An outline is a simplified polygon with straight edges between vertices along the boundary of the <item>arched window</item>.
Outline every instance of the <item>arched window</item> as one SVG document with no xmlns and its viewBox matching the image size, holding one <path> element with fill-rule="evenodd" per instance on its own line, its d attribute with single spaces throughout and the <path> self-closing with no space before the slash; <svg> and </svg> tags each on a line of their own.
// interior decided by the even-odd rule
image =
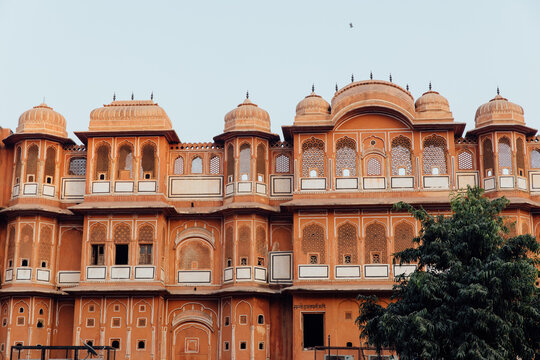
<svg viewBox="0 0 540 360">
<path fill-rule="evenodd" d="M 8 262 L 6 267 L 11 268 L 14 266 L 13 263 L 14 258 L 15 254 L 15 242 L 16 230 L 15 226 L 11 225 L 9 227 L 8 243 L 7 250 L 7 258 Z"/>
<path fill-rule="evenodd" d="M 31 225 L 26 224 L 22 228 L 20 235 L 20 242 L 19 257 L 21 266 L 32 266 L 32 257 L 34 242 L 34 231 Z"/>
<path fill-rule="evenodd" d="M 349 223 L 346 223 L 338 227 L 338 264 L 358 264 L 358 254 L 357 245 L 358 243 L 356 226 Z"/>
<path fill-rule="evenodd" d="M 203 165 L 202 158 L 198 156 L 197 156 L 193 158 L 191 162 L 191 173 L 194 174 L 200 174 L 202 173 Z"/>
<path fill-rule="evenodd" d="M 239 163 L 239 175 L 241 181 L 246 181 L 251 180 L 251 149 L 249 144 L 243 144 L 240 146 Z"/>
<path fill-rule="evenodd" d="M 251 265 L 250 259 L 251 245 L 251 228 L 246 225 L 242 225 L 238 231 L 238 240 L 237 249 L 238 255 L 237 264 L 242 266 L 247 265 Z"/>
<path fill-rule="evenodd" d="M 504 175 L 510 175 L 513 173 L 512 168 L 512 156 L 511 145 L 510 141 L 507 137 L 503 137 L 499 139 L 498 148 L 498 154 L 499 174 Z"/>
<path fill-rule="evenodd" d="M 395 226 L 394 231 L 394 253 L 400 252 L 413 247 L 414 230 L 412 225 L 406 222 L 401 222 Z"/>
<path fill-rule="evenodd" d="M 230 267 L 232 266 L 232 262 L 234 250 L 234 230 L 232 226 L 228 226 L 225 231 L 225 267 Z"/>
<path fill-rule="evenodd" d="M 524 147 L 524 143 L 522 139 L 523 138 L 518 138 L 516 142 L 516 160 L 517 172 L 519 176 L 524 176 L 525 172 L 525 162 Z"/>
<path fill-rule="evenodd" d="M 302 249 L 303 253 L 307 256 L 307 262 L 311 264 L 322 264 L 326 263 L 325 252 L 325 233 L 323 227 L 317 224 L 310 224 L 305 226 L 302 233 Z"/>
<path fill-rule="evenodd" d="M 263 144 L 259 144 L 257 148 L 256 170 L 257 177 L 257 181 L 261 182 L 265 182 L 266 172 L 266 152 L 265 147 Z"/>
<path fill-rule="evenodd" d="M 302 145 L 302 177 L 324 177 L 324 166 L 325 160 L 324 143 L 322 140 L 311 137 L 310 139 L 305 141 Z"/>
<path fill-rule="evenodd" d="M 233 182 L 235 178 L 234 173 L 234 166 L 235 168 L 234 159 L 234 146 L 230 143 L 227 149 L 227 182 Z"/>
<path fill-rule="evenodd" d="M 259 225 L 256 230 L 256 242 L 255 247 L 257 259 L 257 265 L 260 266 L 264 266 L 265 264 L 265 260 L 267 251 L 266 232 L 264 226 Z"/>
<path fill-rule="evenodd" d="M 492 143 L 490 139 L 485 139 L 482 144 L 483 154 L 483 164 L 485 176 L 489 177 L 494 175 L 494 155 L 493 150 Z"/>
<path fill-rule="evenodd" d="M 377 157 L 370 157 L 367 161 L 366 168 L 366 172 L 367 176 L 382 176 L 382 167 L 381 160 Z"/>
<path fill-rule="evenodd" d="M 115 247 L 115 265 L 125 265 L 129 264 L 129 243 L 131 239 L 131 230 L 130 226 L 124 223 L 120 223 L 114 227 L 113 235 L 113 239 Z"/>
<path fill-rule="evenodd" d="M 106 241 L 107 237 L 107 230 L 105 225 L 98 223 L 99 224 L 92 225 L 90 232 L 89 240 L 92 242 L 100 243 L 104 243 Z"/>
<path fill-rule="evenodd" d="M 338 140 L 336 144 L 336 176 L 341 177 L 356 176 L 356 142 L 352 139 L 348 137 L 345 137 Z"/>
<path fill-rule="evenodd" d="M 378 264 L 376 263 L 387 264 L 387 240 L 386 235 L 385 228 L 382 224 L 378 223 L 372 223 L 366 227 L 365 250 L 365 263 L 368 264 Z"/>
<path fill-rule="evenodd" d="M 117 175 L 117 179 L 122 180 L 128 180 L 133 178 L 133 150 L 131 146 L 127 144 L 123 144 L 118 151 L 118 157 L 117 168 L 118 166 Z"/>
<path fill-rule="evenodd" d="M 538 148 L 531 151 L 531 168 L 535 168 L 536 169 L 540 168 L 540 148 L 539 150 Z"/>
<path fill-rule="evenodd" d="M 39 149 L 37 145 L 34 144 L 29 147 L 27 151 L 26 174 L 26 182 L 37 182 L 38 167 L 38 163 Z"/>
<path fill-rule="evenodd" d="M 56 152 L 55 148 L 52 147 L 48 147 L 46 153 L 46 157 L 45 161 L 44 174 L 43 182 L 47 184 L 53 184 L 55 179 L 56 165 Z"/>
<path fill-rule="evenodd" d="M 412 175 L 412 171 L 411 142 L 407 137 L 403 136 L 398 136 L 392 140 L 391 147 L 391 160 L 392 176 L 397 176 Z"/>
<path fill-rule="evenodd" d="M 209 166 L 209 170 L 210 174 L 219 174 L 220 172 L 220 157 L 217 155 L 212 155 L 210 159 Z"/>
<path fill-rule="evenodd" d="M 288 173 L 290 170 L 290 161 L 289 157 L 283 154 L 281 154 L 276 157 L 275 164 L 275 172 L 278 173 Z"/>
<path fill-rule="evenodd" d="M 40 232 L 39 249 L 39 255 L 40 267 L 46 268 L 50 266 L 51 253 L 52 245 L 52 228 L 49 226 L 42 227 Z"/>
<path fill-rule="evenodd" d="M 174 164 L 174 169 L 173 171 L 175 175 L 182 175 L 184 172 L 184 161 L 183 157 L 179 156 L 175 159 Z"/>
<path fill-rule="evenodd" d="M 154 229 L 152 226 L 147 224 L 140 227 L 138 231 L 139 255 L 139 265 L 150 265 L 153 263 L 152 258 L 153 251 Z"/>
<path fill-rule="evenodd" d="M 432 135 L 424 140 L 423 157 L 423 171 L 424 175 L 444 175 L 448 174 L 447 161 L 447 156 L 446 141 L 442 136 Z"/>
<path fill-rule="evenodd" d="M 152 143 L 148 143 L 143 146 L 142 150 L 141 171 L 141 179 L 156 179 L 156 170 L 155 166 L 156 162 L 155 155 L 155 147 Z"/>
<path fill-rule="evenodd" d="M 212 258 L 210 248 L 201 240 L 194 240 L 187 241 L 180 249 L 180 262 L 179 266 L 180 270 L 188 270 L 211 269 L 211 262 Z"/>
<path fill-rule="evenodd" d="M 472 170 L 473 168 L 473 156 L 471 152 L 467 150 L 463 150 L 465 151 L 461 151 L 458 155 L 458 169 L 461 170 Z"/>
<path fill-rule="evenodd" d="M 82 176 L 86 175 L 86 165 L 87 161 L 86 158 L 75 157 L 70 159 L 68 171 L 68 175 L 71 175 Z"/>
<path fill-rule="evenodd" d="M 110 151 L 110 147 L 106 144 L 102 144 L 97 148 L 96 155 L 97 153 L 97 158 L 95 170 L 95 180 L 109 180 L 109 173 Z"/>
<path fill-rule="evenodd" d="M 105 225 L 99 223 L 91 226 L 89 239 L 91 243 L 91 265 L 105 265 L 105 244 L 107 237 L 107 229 Z"/>
<path fill-rule="evenodd" d="M 22 161 L 22 151 L 21 147 L 17 147 L 16 153 L 15 166 L 15 184 L 19 184 L 21 181 Z"/>
</svg>

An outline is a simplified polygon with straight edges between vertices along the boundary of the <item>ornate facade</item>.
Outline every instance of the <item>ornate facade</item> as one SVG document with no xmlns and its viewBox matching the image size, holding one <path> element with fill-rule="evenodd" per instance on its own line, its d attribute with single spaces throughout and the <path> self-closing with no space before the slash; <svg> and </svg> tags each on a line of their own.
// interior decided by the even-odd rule
<svg viewBox="0 0 540 360">
<path fill-rule="evenodd" d="M 540 233 L 540 146 L 535 130 L 525 125 L 523 109 L 499 95 L 477 109 L 474 128 L 465 134 L 465 124 L 454 121 L 447 99 L 431 89 L 415 101 L 410 92 L 391 82 L 370 80 L 351 83 L 335 93 L 330 104 L 313 92 L 298 103 L 293 125 L 283 127 L 283 139 L 270 131 L 270 114 L 247 99 L 225 115 L 224 133 L 216 136 L 213 143 L 181 143 L 165 111 L 151 100 L 116 101 L 91 111 L 88 131 L 75 132 L 83 145 L 77 145 L 67 137 L 65 118 L 44 103 L 21 114 L 16 132 L 1 129 L 0 165 L 4 174 L 0 180 L 0 277 L 0 352 L 6 357 L 12 345 L 79 345 L 80 339 L 94 345 L 111 345 L 118 348 L 116 359 L 314 359 L 313 346 L 326 344 L 329 335 L 333 346 L 361 347 L 355 320 L 358 311 L 356 295 L 374 293 L 387 300 L 396 276 L 415 270 L 415 264 L 394 264 L 393 253 L 409 247 L 420 226 L 408 214 L 391 210 L 398 199 L 427 208 L 436 213 L 449 213 L 449 194 L 468 185 L 485 187 L 487 197 L 507 196 L 512 202 L 505 213 L 514 233 Z"/>
</svg>

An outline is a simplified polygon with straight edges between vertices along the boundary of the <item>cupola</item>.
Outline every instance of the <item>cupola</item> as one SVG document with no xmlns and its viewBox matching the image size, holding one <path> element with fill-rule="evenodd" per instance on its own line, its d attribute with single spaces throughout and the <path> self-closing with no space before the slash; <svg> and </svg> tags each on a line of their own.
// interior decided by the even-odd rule
<svg viewBox="0 0 540 360">
<path fill-rule="evenodd" d="M 523 125 L 525 124 L 523 108 L 520 106 L 507 100 L 499 94 L 499 90 L 497 88 L 497 95 L 488 102 L 478 107 L 475 117 L 475 126 L 477 128 L 489 125 Z"/>
<path fill-rule="evenodd" d="M 420 120 L 431 120 L 433 119 L 442 120 L 446 119 L 453 120 L 452 114 L 449 105 L 448 100 L 437 92 L 432 90 L 430 83 L 429 91 L 425 92 L 422 96 L 417 99 L 415 105 L 415 109 L 417 113 L 417 118 Z"/>
<path fill-rule="evenodd" d="M 247 94 L 246 99 L 234 109 L 228 112 L 225 116 L 224 132 L 243 131 L 258 131 L 270 133 L 270 118 L 268 112 L 251 102 L 249 98 L 249 94 Z"/>
<path fill-rule="evenodd" d="M 303 122 L 309 122 L 319 120 L 328 120 L 330 113 L 330 104 L 324 99 L 319 95 L 315 94 L 314 85 L 312 88 L 312 92 L 299 102 L 296 107 L 296 111 L 295 124 Z"/>
<path fill-rule="evenodd" d="M 67 138 L 66 121 L 64 117 L 59 113 L 55 111 L 45 103 L 43 103 L 26 111 L 19 117 L 19 121 L 16 130 L 16 134 L 43 134 L 66 138 Z"/>
</svg>

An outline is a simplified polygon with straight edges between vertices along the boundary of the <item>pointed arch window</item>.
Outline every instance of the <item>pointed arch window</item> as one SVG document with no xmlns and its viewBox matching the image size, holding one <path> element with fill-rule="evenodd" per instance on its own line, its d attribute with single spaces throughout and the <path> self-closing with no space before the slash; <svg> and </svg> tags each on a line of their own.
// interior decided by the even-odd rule
<svg viewBox="0 0 540 360">
<path fill-rule="evenodd" d="M 7 266 L 8 268 L 12 268 L 15 254 L 15 245 L 16 227 L 10 224 L 9 229 L 8 241 L 7 252 L 7 259 L 8 261 Z"/>
<path fill-rule="evenodd" d="M 179 266 L 180 270 L 188 270 L 211 269 L 211 262 L 212 258 L 211 249 L 201 240 L 197 239 L 193 239 L 188 241 L 184 243 L 180 249 L 179 257 L 180 262 Z"/>
<path fill-rule="evenodd" d="M 131 229 L 129 225 L 123 223 L 115 226 L 113 234 L 113 239 L 115 247 L 115 265 L 129 265 L 129 243 L 131 239 Z"/>
<path fill-rule="evenodd" d="M 494 156 L 492 142 L 490 139 L 485 139 L 482 144 L 483 156 L 483 161 L 484 173 L 486 177 L 489 177 L 494 175 Z"/>
<path fill-rule="evenodd" d="M 414 230 L 412 225 L 407 222 L 401 222 L 395 226 L 394 231 L 394 253 L 400 252 L 413 247 Z"/>
<path fill-rule="evenodd" d="M 516 160 L 517 172 L 519 176 L 524 176 L 525 172 L 525 162 L 524 147 L 524 143 L 522 139 L 523 138 L 518 138 L 516 142 Z"/>
<path fill-rule="evenodd" d="M 324 165 L 325 161 L 324 142 L 322 140 L 311 137 L 308 141 L 307 139 L 302 145 L 302 177 L 325 177 Z"/>
<path fill-rule="evenodd" d="M 200 156 L 196 156 L 192 159 L 191 166 L 191 173 L 194 174 L 201 174 L 203 169 L 203 162 L 201 157 Z"/>
<path fill-rule="evenodd" d="M 38 167 L 38 163 L 39 149 L 37 145 L 33 144 L 28 148 L 27 152 L 26 175 L 26 182 L 37 182 Z"/>
<path fill-rule="evenodd" d="M 239 175 L 241 181 L 247 181 L 251 180 L 251 148 L 249 144 L 243 144 L 240 146 L 239 163 Z"/>
<path fill-rule="evenodd" d="M 173 172 L 175 175 L 180 175 L 184 174 L 184 161 L 183 157 L 179 156 L 175 159 L 174 163 L 174 167 Z"/>
<path fill-rule="evenodd" d="M 404 136 L 398 136 L 392 140 L 391 147 L 391 160 L 392 176 L 399 176 L 412 175 L 412 159 L 411 144 L 410 139 Z"/>
<path fill-rule="evenodd" d="M 506 137 L 499 138 L 498 147 L 498 155 L 499 175 L 509 175 L 513 174 L 512 163 L 512 153 L 510 140 Z"/>
<path fill-rule="evenodd" d="M 153 250 L 154 232 L 154 228 L 150 225 L 147 224 L 140 227 L 138 232 L 139 254 L 139 259 L 138 261 L 140 265 L 150 265 L 153 263 L 152 258 Z"/>
<path fill-rule="evenodd" d="M 235 178 L 234 171 L 235 166 L 234 161 L 234 146 L 230 143 L 227 148 L 227 182 L 233 182 Z"/>
<path fill-rule="evenodd" d="M 537 169 L 540 168 L 540 149 L 538 148 L 531 150 L 531 161 L 530 159 L 531 164 L 531 168 Z"/>
<path fill-rule="evenodd" d="M 52 245 L 52 228 L 49 226 L 42 227 L 40 232 L 39 249 L 39 257 L 40 267 L 46 268 L 50 266 L 51 253 Z"/>
<path fill-rule="evenodd" d="M 257 265 L 260 266 L 264 266 L 265 264 L 265 260 L 267 252 L 266 231 L 264 226 L 260 225 L 259 225 L 256 230 L 256 244 L 255 248 L 257 257 Z"/>
<path fill-rule="evenodd" d="M 262 182 L 264 182 L 266 177 L 266 149 L 264 145 L 260 143 L 257 147 L 256 171 L 257 175 L 257 181 Z"/>
<path fill-rule="evenodd" d="M 238 239 L 237 250 L 238 254 L 237 265 L 244 266 L 251 265 L 250 259 L 251 245 L 251 228 L 246 225 L 242 225 L 238 230 Z"/>
<path fill-rule="evenodd" d="M 119 147 L 118 153 L 118 162 L 117 179 L 122 180 L 128 180 L 133 178 L 133 149 L 129 144 L 124 144 Z"/>
<path fill-rule="evenodd" d="M 447 158 L 447 151 L 446 140 L 440 136 L 434 135 L 429 137 L 424 140 L 423 149 L 423 175 L 448 175 Z"/>
<path fill-rule="evenodd" d="M 155 179 L 156 177 L 156 149 L 153 143 L 146 143 L 142 148 L 141 171 L 141 178 L 146 180 Z"/>
<path fill-rule="evenodd" d="M 228 226 L 225 231 L 225 267 L 230 267 L 232 266 L 232 262 L 234 251 L 234 230 L 232 226 Z"/>
<path fill-rule="evenodd" d="M 378 223 L 372 223 L 366 227 L 365 252 L 365 263 L 368 264 L 378 264 L 376 263 L 387 264 L 387 241 L 385 228 L 382 224 Z"/>
<path fill-rule="evenodd" d="M 102 144 L 97 148 L 96 153 L 97 157 L 95 171 L 95 175 L 94 180 L 109 180 L 110 176 L 109 177 L 110 149 L 107 144 Z"/>
<path fill-rule="evenodd" d="M 367 176 L 382 176 L 382 165 L 381 161 L 379 157 L 371 157 L 367 160 L 366 167 L 366 172 Z"/>
<path fill-rule="evenodd" d="M 307 262 L 311 264 L 322 264 L 326 263 L 325 252 L 325 232 L 322 226 L 315 224 L 310 224 L 305 226 L 302 232 L 302 249 L 303 253 L 307 256 Z"/>
<path fill-rule="evenodd" d="M 89 239 L 91 243 L 91 265 L 105 265 L 105 252 L 104 250 L 107 237 L 107 229 L 105 225 L 99 223 L 91 226 L 90 232 Z"/>
<path fill-rule="evenodd" d="M 46 157 L 45 162 L 43 182 L 46 184 L 54 184 L 55 179 L 56 165 L 56 151 L 54 147 L 48 147 L 46 153 Z"/>
<path fill-rule="evenodd" d="M 341 177 L 356 176 L 356 142 L 352 139 L 348 137 L 345 137 L 338 140 L 336 144 L 336 176 Z"/>
<path fill-rule="evenodd" d="M 358 254 L 357 245 L 358 243 L 356 226 L 350 223 L 346 223 L 338 227 L 338 264 L 358 264 Z"/>
<path fill-rule="evenodd" d="M 15 164 L 15 184 L 19 184 L 21 181 L 22 161 L 22 151 L 21 147 L 17 147 L 16 153 Z"/>
<path fill-rule="evenodd" d="M 19 256 L 20 262 L 22 267 L 28 266 L 32 266 L 32 258 L 34 243 L 34 230 L 32 226 L 27 224 L 23 226 L 20 235 L 20 241 Z"/>
</svg>

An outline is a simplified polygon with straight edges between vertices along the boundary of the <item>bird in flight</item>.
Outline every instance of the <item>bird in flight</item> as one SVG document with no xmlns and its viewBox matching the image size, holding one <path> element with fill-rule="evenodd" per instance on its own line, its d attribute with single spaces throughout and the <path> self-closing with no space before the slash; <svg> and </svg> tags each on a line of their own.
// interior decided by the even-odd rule
<svg viewBox="0 0 540 360">
<path fill-rule="evenodd" d="M 353 23 L 349 23 L 350 28 L 353 28 Z"/>
</svg>

